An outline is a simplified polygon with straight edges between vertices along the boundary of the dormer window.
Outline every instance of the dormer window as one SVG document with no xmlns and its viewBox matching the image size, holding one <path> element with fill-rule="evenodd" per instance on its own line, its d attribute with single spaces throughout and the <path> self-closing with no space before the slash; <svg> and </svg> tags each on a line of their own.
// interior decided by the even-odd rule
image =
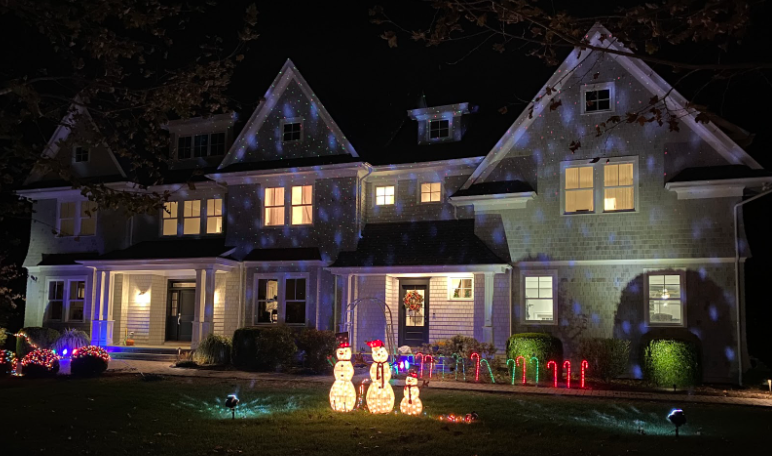
<svg viewBox="0 0 772 456">
<path fill-rule="evenodd" d="M 284 143 L 293 142 L 298 142 L 302 141 L 302 119 L 296 118 L 291 119 L 284 119 L 282 126 L 282 140 Z"/>
<path fill-rule="evenodd" d="M 80 146 L 76 146 L 74 149 L 73 159 L 75 163 L 83 163 L 89 161 L 89 150 Z"/>
<path fill-rule="evenodd" d="M 225 132 L 221 133 L 215 133 L 181 137 L 178 138 L 177 157 L 179 159 L 201 158 L 211 156 L 219 156 L 225 154 Z"/>
<path fill-rule="evenodd" d="M 611 83 L 589 84 L 582 88 L 582 113 L 609 112 L 614 112 L 614 85 L 612 81 Z"/>
<path fill-rule="evenodd" d="M 430 120 L 429 123 L 429 139 L 441 139 L 446 138 L 450 136 L 450 121 L 446 119 Z"/>
</svg>

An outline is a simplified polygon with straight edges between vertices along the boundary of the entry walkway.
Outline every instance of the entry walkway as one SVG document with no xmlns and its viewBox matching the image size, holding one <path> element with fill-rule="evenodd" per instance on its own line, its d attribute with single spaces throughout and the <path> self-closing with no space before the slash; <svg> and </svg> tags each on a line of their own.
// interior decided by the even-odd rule
<svg viewBox="0 0 772 456">
<path fill-rule="evenodd" d="M 443 382 L 435 380 L 430 381 L 429 388 L 435 389 L 473 391 L 495 393 L 533 394 L 572 397 L 593 397 L 617 399 L 661 401 L 680 404 L 684 402 L 772 407 L 772 399 L 716 396 L 679 393 L 664 393 L 598 390 L 574 388 L 570 389 L 546 387 L 518 386 L 483 383 L 466 383 L 450 381 Z M 221 379 L 237 379 L 286 382 L 302 382 L 332 384 L 332 376 L 309 375 L 309 376 L 272 373 L 257 373 L 232 370 L 228 371 L 199 369 L 189 369 L 172 367 L 168 362 L 117 359 L 111 361 L 109 372 L 115 373 L 152 374 L 167 376 Z M 359 374 L 354 377 L 353 382 L 357 385 L 369 374 Z M 395 386 L 403 386 L 405 381 L 395 380 Z"/>
</svg>

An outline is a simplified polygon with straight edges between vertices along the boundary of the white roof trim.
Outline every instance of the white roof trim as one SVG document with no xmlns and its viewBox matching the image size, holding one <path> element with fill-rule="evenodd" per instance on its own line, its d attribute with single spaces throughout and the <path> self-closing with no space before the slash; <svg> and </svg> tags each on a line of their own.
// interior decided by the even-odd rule
<svg viewBox="0 0 772 456">
<path fill-rule="evenodd" d="M 233 172 L 214 173 L 206 174 L 205 177 L 212 179 L 218 182 L 223 182 L 228 185 L 235 185 L 253 183 L 258 179 L 276 176 L 295 176 L 313 174 L 317 175 L 321 178 L 346 177 L 356 175 L 361 168 L 366 168 L 370 165 L 362 162 L 353 162 L 340 164 L 309 166 L 304 167 L 256 170 Z"/>
<path fill-rule="evenodd" d="M 663 258 L 641 259 L 628 259 L 624 258 L 616 259 L 592 260 L 564 260 L 524 261 L 514 262 L 515 266 L 519 268 L 533 268 L 563 266 L 561 267 L 588 266 L 640 265 L 644 266 L 649 265 L 663 266 L 668 265 L 706 265 L 734 263 L 735 257 L 716 257 L 714 258 Z M 740 259 L 745 262 L 745 256 Z"/>
<path fill-rule="evenodd" d="M 345 275 L 349 274 L 362 275 L 406 274 L 422 273 L 427 275 L 438 274 L 443 274 L 463 272 L 470 273 L 482 273 L 487 272 L 500 273 L 504 273 L 511 269 L 510 264 L 501 264 L 457 265 L 416 266 L 371 266 L 349 267 L 329 267 L 324 268 L 335 275 Z"/>
<path fill-rule="evenodd" d="M 450 117 L 458 117 L 469 113 L 468 102 L 431 107 L 408 110 L 407 113 L 409 117 L 415 120 L 423 120 L 436 119 Z"/>
<path fill-rule="evenodd" d="M 678 200 L 689 199 L 720 198 L 721 197 L 742 197 L 746 187 L 760 187 L 767 183 L 772 183 L 772 176 L 768 177 L 743 178 L 735 179 L 710 180 L 679 182 L 669 182 L 664 186 L 667 190 L 676 192 Z"/>
<path fill-rule="evenodd" d="M 202 269 L 211 268 L 222 270 L 231 270 L 239 265 L 238 261 L 233 260 L 221 257 L 210 257 L 206 258 L 157 259 L 131 259 L 85 260 L 75 261 L 79 264 L 107 271 L 154 270 Z M 223 253 L 222 255 L 227 255 L 233 252 L 235 248 Z"/>
<path fill-rule="evenodd" d="M 268 115 L 273 109 L 291 81 L 295 80 L 308 99 L 318 105 L 319 116 L 328 126 L 338 141 L 351 156 L 358 157 L 357 153 L 316 95 L 290 59 L 287 60 L 264 96 L 265 100 L 255 110 L 242 131 L 236 139 L 219 166 L 220 169 L 237 162 L 237 153 L 249 147 L 248 140 L 260 130 Z"/>
<path fill-rule="evenodd" d="M 461 188 L 465 189 L 491 172 L 496 163 L 502 160 L 548 105 L 552 97 L 544 96 L 539 100 L 526 107 L 511 126 Z M 761 169 L 760 165 L 722 131 L 712 123 L 704 124 L 695 122 L 693 114 L 683 118 L 681 124 L 687 126 L 709 144 L 731 164 L 743 164 L 753 169 Z M 672 87 L 644 62 L 638 59 L 615 54 L 609 54 L 634 77 L 653 94 L 662 97 Z M 580 60 L 578 49 L 574 49 L 537 93 L 542 95 L 548 86 L 559 91 L 563 88 L 559 81 L 566 71 L 588 58 L 591 52 L 586 52 Z M 668 97 L 670 109 L 684 109 L 688 101 L 673 88 Z M 590 42 L 600 46 L 600 34 L 611 35 L 609 31 L 600 25 L 596 25 L 586 34 Z M 634 53 L 617 42 L 612 43 L 607 40 L 601 44 L 613 50 Z M 533 106 L 533 115 L 529 118 L 529 106 Z"/>
<path fill-rule="evenodd" d="M 462 206 L 473 205 L 475 212 L 484 212 L 500 210 L 517 209 L 522 209 L 526 208 L 528 202 L 536 197 L 536 192 L 532 191 L 524 192 L 501 194 L 480 195 L 458 196 L 453 196 L 448 199 L 453 206 Z"/>
</svg>

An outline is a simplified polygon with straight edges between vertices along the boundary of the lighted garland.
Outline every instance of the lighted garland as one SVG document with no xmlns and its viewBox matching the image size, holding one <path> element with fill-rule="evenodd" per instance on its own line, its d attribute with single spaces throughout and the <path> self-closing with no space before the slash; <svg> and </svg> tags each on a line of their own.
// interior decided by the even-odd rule
<svg viewBox="0 0 772 456">
<path fill-rule="evenodd" d="M 92 345 L 83 346 L 73 350 L 71 357 L 72 358 L 71 371 L 72 375 L 95 375 L 100 374 L 106 370 L 110 361 L 110 357 L 108 353 L 104 348 Z"/>
<path fill-rule="evenodd" d="M 11 373 L 11 374 L 15 373 L 16 358 L 15 353 L 9 350 L 0 350 L 0 374 Z"/>
<path fill-rule="evenodd" d="M 31 374 L 55 374 L 59 369 L 59 358 L 53 351 L 45 349 L 37 349 L 27 354 L 22 360 L 23 372 Z"/>
<path fill-rule="evenodd" d="M 72 360 L 87 358 L 88 357 L 92 357 L 101 359 L 106 362 L 110 361 L 110 357 L 108 353 L 104 348 L 97 346 L 91 345 L 80 347 L 72 352 Z"/>
</svg>

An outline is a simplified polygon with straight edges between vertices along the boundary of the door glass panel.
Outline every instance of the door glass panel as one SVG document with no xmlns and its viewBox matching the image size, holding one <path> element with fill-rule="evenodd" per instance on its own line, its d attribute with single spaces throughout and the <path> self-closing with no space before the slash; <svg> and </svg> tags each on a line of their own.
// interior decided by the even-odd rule
<svg viewBox="0 0 772 456">
<path fill-rule="evenodd" d="M 423 327 L 425 323 L 424 319 L 426 302 L 425 290 L 421 289 L 406 289 L 406 293 L 413 291 L 417 291 L 420 296 L 424 299 L 419 309 L 414 311 L 406 308 L 405 311 L 405 326 L 412 327 Z"/>
</svg>

